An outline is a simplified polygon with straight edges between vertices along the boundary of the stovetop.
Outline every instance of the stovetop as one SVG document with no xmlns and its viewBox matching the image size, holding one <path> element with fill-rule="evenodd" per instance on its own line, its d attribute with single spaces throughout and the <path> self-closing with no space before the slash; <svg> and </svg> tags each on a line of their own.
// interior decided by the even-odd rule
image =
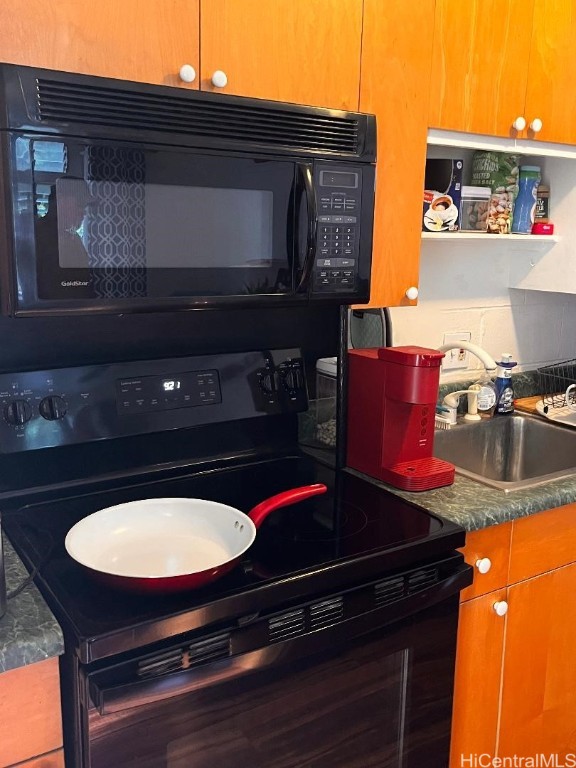
<svg viewBox="0 0 576 768">
<path fill-rule="evenodd" d="M 303 453 L 290 456 L 253 460 L 244 459 L 224 469 L 183 470 L 179 476 L 127 484 L 122 487 L 33 503 L 4 513 L 3 525 L 14 547 L 30 569 L 37 569 L 36 582 L 63 628 L 68 647 L 73 649 L 83 662 L 92 662 L 204 627 L 226 626 L 252 615 L 343 588 L 446 553 L 464 544 L 464 532 L 458 526 L 433 516 L 350 471 L 336 471 Z M 67 555 L 63 541 L 68 530 L 81 518 L 100 509 L 130 500 L 155 497 L 197 497 L 222 502 L 247 512 L 259 501 L 283 490 L 314 482 L 326 483 L 329 493 L 275 512 L 265 521 L 241 563 L 229 574 L 206 587 L 175 595 L 137 595 L 102 585 Z"/>
</svg>

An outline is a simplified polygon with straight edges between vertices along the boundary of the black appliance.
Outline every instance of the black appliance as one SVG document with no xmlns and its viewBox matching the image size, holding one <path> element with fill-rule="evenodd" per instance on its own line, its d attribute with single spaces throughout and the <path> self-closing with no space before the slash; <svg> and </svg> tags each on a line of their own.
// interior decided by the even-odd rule
<svg viewBox="0 0 576 768">
<path fill-rule="evenodd" d="M 371 116 L 213 95 L 3 65 L 0 69 L 1 93 L 0 257 L 3 314 L 0 318 L 0 504 L 4 529 L 63 628 L 66 651 L 60 661 L 67 768 L 239 768 L 338 768 L 444 768 L 448 761 L 459 590 L 471 582 L 471 570 L 455 550 L 464 543 L 464 530 L 394 496 L 345 466 L 346 304 L 368 298 L 373 202 L 375 127 Z M 237 568 L 205 588 L 177 595 L 132 595 L 99 584 L 67 555 L 63 539 L 74 522 L 99 509 L 133 499 L 172 496 L 203 497 L 244 509 L 277 492 L 313 482 L 326 483 L 328 493 L 271 515 Z M 338 355 L 343 362 L 337 381 L 337 444 L 334 451 L 299 439 L 299 423 L 314 397 L 316 359 Z"/>
<path fill-rule="evenodd" d="M 216 332 L 205 353 L 1 374 L 4 420 L 1 441 L 7 452 L 0 459 L 0 506 L 5 530 L 64 629 L 66 650 L 61 662 L 67 768 L 192 768 L 254 766 L 443 768 L 448 760 L 459 590 L 471 582 L 470 569 L 455 550 L 464 543 L 464 530 L 392 495 L 358 473 L 339 467 L 335 453 L 298 444 L 298 415 L 308 407 L 308 358 L 343 343 L 336 312 L 307 315 L 308 337 L 302 347 L 226 351 Z M 178 595 L 139 596 L 100 585 L 67 555 L 63 544 L 66 532 L 82 517 L 101 508 L 139 498 L 181 496 L 213 499 L 247 510 L 262 498 L 309 482 L 325 482 L 329 494 L 274 513 L 261 527 L 254 545 L 234 571 L 204 589 Z M 273 312 L 263 311 L 254 338 L 259 341 L 274 325 Z M 300 328 L 296 310 L 286 338 Z M 249 335 L 240 323 L 237 327 L 247 345 Z"/>
<path fill-rule="evenodd" d="M 0 64 L 0 258 L 3 312 L 12 316 L 142 312 L 180 309 L 364 302 L 369 298 L 374 197 L 376 130 L 374 116 Z"/>
</svg>

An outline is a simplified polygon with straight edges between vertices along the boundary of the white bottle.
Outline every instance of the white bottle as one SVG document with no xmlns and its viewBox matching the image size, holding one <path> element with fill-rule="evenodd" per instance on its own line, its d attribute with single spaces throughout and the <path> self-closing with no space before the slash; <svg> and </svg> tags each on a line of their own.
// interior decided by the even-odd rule
<svg viewBox="0 0 576 768">
<path fill-rule="evenodd" d="M 469 388 L 478 390 L 477 403 L 478 412 L 482 418 L 489 418 L 493 415 L 496 405 L 496 388 L 494 383 L 485 369 L 477 382 Z"/>
</svg>

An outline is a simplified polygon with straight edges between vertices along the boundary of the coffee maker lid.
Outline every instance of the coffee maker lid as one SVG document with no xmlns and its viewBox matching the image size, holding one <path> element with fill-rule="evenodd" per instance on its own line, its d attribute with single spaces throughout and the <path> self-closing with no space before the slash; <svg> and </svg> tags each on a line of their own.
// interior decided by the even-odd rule
<svg viewBox="0 0 576 768">
<path fill-rule="evenodd" d="M 378 358 L 384 361 L 391 362 L 412 367 L 427 367 L 431 368 L 440 366 L 445 353 L 432 349 L 416 346 L 400 346 L 398 347 L 383 347 L 378 349 Z"/>
</svg>

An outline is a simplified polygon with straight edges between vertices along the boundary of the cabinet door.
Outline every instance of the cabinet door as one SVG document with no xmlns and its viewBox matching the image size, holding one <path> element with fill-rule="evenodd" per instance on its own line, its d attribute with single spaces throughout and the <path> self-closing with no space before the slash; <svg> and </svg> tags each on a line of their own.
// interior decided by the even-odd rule
<svg viewBox="0 0 576 768">
<path fill-rule="evenodd" d="M 450 768 L 462 768 L 462 755 L 487 754 L 496 755 L 497 731 L 503 648 L 506 617 L 498 616 L 493 607 L 495 603 L 506 599 L 506 590 L 500 590 L 466 602 L 460 605 L 452 729 Z"/>
<path fill-rule="evenodd" d="M 509 589 L 509 606 L 504 663 L 499 749 L 498 756 L 533 756 L 537 754 L 559 754 L 558 765 L 563 765 L 567 754 L 574 754 L 576 747 L 576 665 L 574 661 L 574 649 L 576 645 L 576 565 L 572 564 L 517 584 Z"/>
<path fill-rule="evenodd" d="M 362 0 L 341 0 L 329 3 L 324 0 L 275 0 L 269 3 L 258 0 L 203 0 L 201 19 L 202 59 L 202 89 L 247 96 L 345 109 L 357 110 L 360 73 L 360 57 L 362 22 Z M 215 71 L 224 71 L 228 79 L 226 87 L 216 89 L 210 81 Z"/>
<path fill-rule="evenodd" d="M 474 567 L 474 582 L 461 592 L 460 598 L 462 602 L 495 590 L 504 588 L 508 582 L 508 571 L 510 555 L 510 544 L 512 533 L 512 523 L 508 522 L 467 533 L 465 547 L 462 549 L 466 562 Z M 486 560 L 490 561 L 488 570 L 488 564 Z"/>
<path fill-rule="evenodd" d="M 18 764 L 17 768 L 65 768 L 64 758 L 64 754 L 62 749 L 37 757 L 25 762 Z"/>
<path fill-rule="evenodd" d="M 62 747 L 62 727 L 61 720 L 58 658 L 50 658 L 42 661 L 6 672 L 0 675 L 0 720 L 2 731 L 2 737 L 0 741 L 0 766 L 4 768 L 36 755 L 40 755 Z"/>
<path fill-rule="evenodd" d="M 535 6 L 534 29 L 528 81 L 526 104 L 526 119 L 529 125 L 536 117 L 542 121 L 542 130 L 535 134 L 529 130 L 527 136 L 548 141 L 576 144 L 576 124 L 574 120 L 576 101 L 574 94 L 574 84 L 576 77 L 576 4 L 572 2 L 557 2 L 557 0 L 536 0 Z"/>
<path fill-rule="evenodd" d="M 199 0 L 163 0 L 159 2 L 147 2 L 143 0 L 99 0 L 98 4 L 83 0 L 60 0 L 51 3 L 38 0 L 11 0 L 0 4 L 0 59 L 6 62 L 125 79 L 171 85 L 182 85 L 177 73 L 185 62 L 199 69 Z"/>
<path fill-rule="evenodd" d="M 389 0 L 384 4 L 379 0 L 365 0 L 360 99 L 360 111 L 376 113 L 377 119 L 378 149 L 376 183 L 376 205 L 370 306 L 396 306 L 410 303 L 406 296 L 407 288 L 418 286 L 419 260 L 421 239 L 427 130 L 427 97 L 429 84 L 434 8 L 434 0 L 421 0 L 415 13 L 414 5 L 403 0 Z"/>
<path fill-rule="evenodd" d="M 511 126 L 516 117 L 524 115 L 524 111 L 532 29 L 534 0 L 467 0 L 457 3 L 452 0 L 437 0 L 430 91 L 430 127 L 504 136 L 517 136 Z"/>
</svg>

